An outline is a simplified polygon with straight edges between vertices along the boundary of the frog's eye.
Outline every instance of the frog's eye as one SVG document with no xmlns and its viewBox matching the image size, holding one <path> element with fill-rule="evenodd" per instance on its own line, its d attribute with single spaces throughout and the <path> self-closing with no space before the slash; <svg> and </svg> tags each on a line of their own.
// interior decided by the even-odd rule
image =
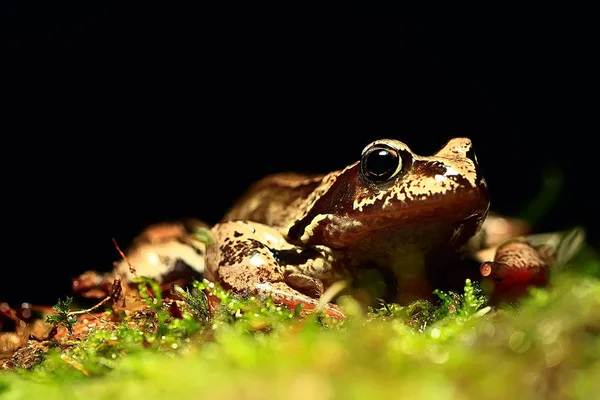
<svg viewBox="0 0 600 400">
<path fill-rule="evenodd" d="M 364 151 L 361 160 L 361 172 L 365 178 L 373 182 L 382 182 L 395 177 L 402 168 L 402 158 L 398 150 L 387 145 L 383 144 L 376 144 Z"/>
</svg>

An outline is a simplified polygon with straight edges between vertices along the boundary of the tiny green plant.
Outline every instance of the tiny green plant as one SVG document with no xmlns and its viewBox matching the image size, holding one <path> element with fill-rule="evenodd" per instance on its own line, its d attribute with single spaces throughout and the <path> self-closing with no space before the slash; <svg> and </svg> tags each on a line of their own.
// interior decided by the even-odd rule
<svg viewBox="0 0 600 400">
<path fill-rule="evenodd" d="M 489 299 L 484 295 L 482 293 L 481 289 L 478 285 L 474 285 L 470 279 L 466 279 L 462 295 L 451 291 L 445 292 L 438 289 L 434 290 L 434 294 L 436 294 L 441 301 L 441 304 L 436 311 L 436 319 L 441 319 L 450 314 L 456 315 L 458 317 L 468 318 L 472 316 L 488 303 Z"/>
<path fill-rule="evenodd" d="M 173 288 L 174 292 L 178 294 L 187 304 L 196 317 L 201 321 L 207 322 L 209 320 L 210 316 L 208 305 L 207 298 L 204 292 L 194 287 L 191 291 L 188 289 L 184 289 L 178 285 L 174 285 Z"/>
<path fill-rule="evenodd" d="M 73 297 L 66 297 L 65 301 L 58 299 L 57 303 L 51 308 L 58 313 L 55 315 L 51 315 L 46 318 L 46 322 L 55 325 L 63 324 L 66 327 L 70 334 L 73 334 L 73 325 L 77 320 L 71 312 L 70 309 L 72 303 Z"/>
</svg>

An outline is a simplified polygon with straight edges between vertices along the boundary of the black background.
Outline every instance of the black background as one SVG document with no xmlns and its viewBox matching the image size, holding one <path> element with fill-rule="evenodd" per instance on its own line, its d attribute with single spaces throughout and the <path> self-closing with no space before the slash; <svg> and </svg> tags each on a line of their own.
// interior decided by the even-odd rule
<svg viewBox="0 0 600 400">
<path fill-rule="evenodd" d="M 2 215 L 5 230 L 0 281 L 0 299 L 12 302 L 52 303 L 70 293 L 70 277 L 87 269 L 108 270 L 118 255 L 111 241 L 114 236 L 123 247 L 149 222 L 193 216 L 213 224 L 248 185 L 266 173 L 288 170 L 324 173 L 356 161 L 363 147 L 376 138 L 389 137 L 403 140 L 419 154 L 430 154 L 453 136 L 470 136 L 490 186 L 493 209 L 515 216 L 540 190 L 545 170 L 556 168 L 565 179 L 554 208 L 537 224 L 538 231 L 564 229 L 580 223 L 587 228 L 592 242 L 597 243 L 595 200 L 597 155 L 595 151 L 597 95 L 592 86 L 593 30 L 582 20 L 567 20 L 563 10 L 537 10 L 478 10 L 482 17 L 473 17 L 460 10 L 434 10 L 413 20 L 401 10 L 382 3 L 354 3 L 352 20 L 308 22 L 241 19 L 215 23 L 204 10 L 139 2 L 117 2 L 90 2 L 25 10 L 9 5 L 0 19 L 4 63 L 2 125 L 3 200 Z"/>
</svg>

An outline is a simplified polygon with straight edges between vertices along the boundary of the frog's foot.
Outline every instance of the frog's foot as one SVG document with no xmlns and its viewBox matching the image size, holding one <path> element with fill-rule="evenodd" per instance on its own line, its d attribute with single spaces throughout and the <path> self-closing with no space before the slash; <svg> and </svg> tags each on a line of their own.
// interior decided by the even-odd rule
<svg viewBox="0 0 600 400">
<path fill-rule="evenodd" d="M 345 319 L 346 317 L 342 310 L 337 305 L 330 303 L 321 304 L 319 300 L 308 296 L 292 288 L 284 282 L 272 282 L 268 283 L 257 284 L 254 291 L 259 295 L 271 297 L 276 304 L 282 304 L 293 310 L 298 306 L 302 306 L 302 312 L 311 313 L 320 310 L 333 317 L 340 319 Z"/>
<path fill-rule="evenodd" d="M 230 221 L 215 225 L 212 230 L 214 242 L 207 250 L 206 271 L 207 279 L 218 282 L 226 289 L 239 294 L 253 294 L 272 297 L 276 304 L 284 304 L 293 309 L 302 303 L 304 311 L 315 311 L 319 309 L 324 287 L 322 282 L 319 278 L 300 271 L 297 265 L 306 265 L 306 271 L 314 271 L 310 267 L 318 266 L 323 267 L 322 263 L 317 263 L 313 260 L 325 257 L 315 250 L 298 249 L 287 242 L 277 230 L 258 223 L 235 221 Z M 323 309 L 327 314 L 344 319 L 344 314 L 334 304 L 324 304 Z"/>
<path fill-rule="evenodd" d="M 585 242 L 585 230 L 578 226 L 563 231 L 530 235 L 509 240 L 493 248 L 494 252 L 494 261 L 484 261 L 493 257 L 482 257 L 483 253 L 478 253 L 477 258 L 482 262 L 480 272 L 483 277 L 482 286 L 487 286 L 492 295 L 492 300 L 515 298 L 526 292 L 528 286 L 546 286 L 548 282 L 548 272 L 551 268 L 554 271 L 561 268 L 571 260 L 581 249 Z"/>
<path fill-rule="evenodd" d="M 148 226 L 134 238 L 124 257 L 113 263 L 114 268 L 112 272 L 104 273 L 93 271 L 87 271 L 72 279 L 72 292 L 86 298 L 101 299 L 109 295 L 111 286 L 116 276 L 122 276 L 124 285 L 135 287 L 133 279 L 139 277 L 148 277 L 158 282 L 163 292 L 167 293 L 174 284 L 184 286 L 195 280 L 201 280 L 203 276 L 206 245 L 197 235 L 198 230 L 207 228 L 201 222 L 191 219 L 181 221 L 163 222 Z"/>
<path fill-rule="evenodd" d="M 492 302 L 514 300 L 526 293 L 528 288 L 532 286 L 546 286 L 548 282 L 548 260 L 544 257 L 544 253 L 532 245 L 524 238 L 516 238 L 505 242 L 498 247 L 495 254 L 494 261 L 486 261 L 481 264 L 480 272 L 483 277 L 482 284 L 485 291 L 491 296 Z"/>
<path fill-rule="evenodd" d="M 94 271 L 87 271 L 76 277 L 72 278 L 72 290 L 74 294 L 84 297 L 84 298 L 99 299 L 105 298 L 109 293 L 111 285 L 114 280 L 114 276 L 109 273 L 101 273 Z"/>
<path fill-rule="evenodd" d="M 321 280 L 304 274 L 298 273 L 292 273 L 285 276 L 285 281 L 289 286 L 306 295 L 315 298 L 320 298 L 323 294 L 324 290 L 324 286 Z"/>
<path fill-rule="evenodd" d="M 122 259 L 115 263 L 115 272 L 123 278 L 125 282 L 130 282 L 137 277 L 146 277 L 154 279 L 162 286 L 167 289 L 175 283 L 186 284 L 196 280 L 201 280 L 203 276 L 205 260 L 206 244 L 200 240 L 193 231 L 187 230 L 182 222 L 165 222 L 149 226 L 138 235 L 126 251 L 126 259 Z"/>
</svg>

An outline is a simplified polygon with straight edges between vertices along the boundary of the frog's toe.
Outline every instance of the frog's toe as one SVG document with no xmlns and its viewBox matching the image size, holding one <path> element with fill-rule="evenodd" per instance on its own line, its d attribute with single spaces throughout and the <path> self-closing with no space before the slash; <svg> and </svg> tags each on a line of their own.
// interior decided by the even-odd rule
<svg viewBox="0 0 600 400">
<path fill-rule="evenodd" d="M 255 285 L 255 290 L 258 294 L 271 297 L 276 304 L 282 304 L 293 310 L 302 305 L 302 312 L 306 313 L 310 313 L 322 310 L 327 314 L 335 318 L 341 319 L 345 319 L 346 317 L 342 310 L 336 305 L 331 303 L 322 304 L 318 299 L 310 297 L 294 289 L 284 282 L 272 282 L 268 283 L 263 283 Z"/>
<path fill-rule="evenodd" d="M 324 286 L 321 280 L 310 276 L 305 274 L 297 273 L 293 273 L 285 276 L 285 281 L 289 286 L 310 297 L 315 298 L 320 298 L 323 294 L 324 290 Z"/>
<path fill-rule="evenodd" d="M 493 302 L 503 300 L 514 300 L 524 295 L 530 286 L 546 286 L 548 282 L 548 263 L 541 252 L 527 241 L 522 238 L 518 238 L 506 242 L 499 246 L 493 261 L 487 261 L 481 264 L 480 271 L 482 278 L 482 285 L 484 289 L 491 297 Z"/>
</svg>

